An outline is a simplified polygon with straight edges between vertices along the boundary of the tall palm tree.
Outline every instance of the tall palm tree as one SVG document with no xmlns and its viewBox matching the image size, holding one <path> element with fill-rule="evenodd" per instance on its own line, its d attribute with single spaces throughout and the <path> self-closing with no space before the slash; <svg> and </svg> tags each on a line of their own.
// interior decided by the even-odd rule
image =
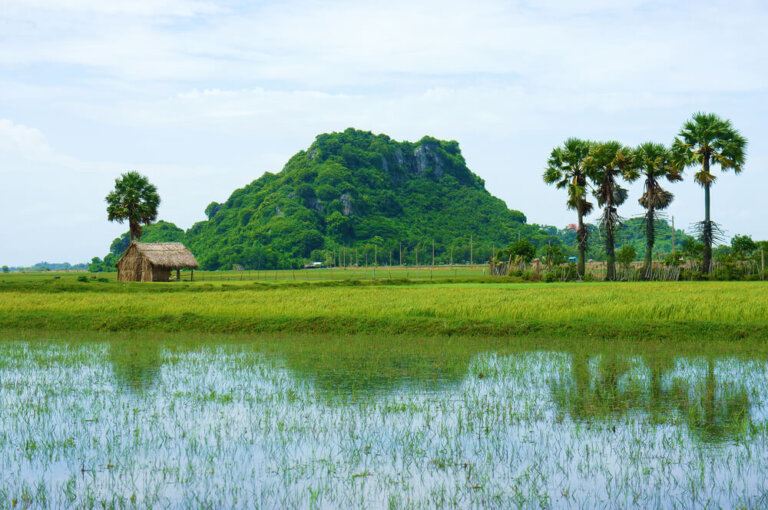
<svg viewBox="0 0 768 510">
<path fill-rule="evenodd" d="M 717 178 L 711 172 L 711 164 L 718 164 L 723 172 L 732 168 L 736 174 L 740 173 L 744 164 L 747 141 L 731 124 L 730 120 L 724 120 L 714 114 L 697 112 L 684 125 L 672 145 L 673 156 L 678 169 L 701 165 L 701 170 L 694 175 L 694 180 L 704 188 L 705 196 L 705 218 L 702 224 L 702 239 L 704 243 L 703 262 L 703 271 L 707 273 L 711 271 L 712 245 L 713 241 L 713 223 L 710 216 L 710 188 Z"/>
<path fill-rule="evenodd" d="M 657 211 L 665 209 L 670 205 L 674 197 L 672 193 L 662 188 L 660 180 L 666 179 L 670 182 L 682 180 L 682 176 L 673 163 L 670 151 L 663 144 L 647 142 L 634 149 L 634 164 L 644 179 L 644 193 L 638 201 L 646 210 L 645 218 L 646 250 L 643 271 L 643 277 L 648 280 L 651 276 L 653 247 L 655 243 Z"/>
<path fill-rule="evenodd" d="M 147 178 L 134 171 L 120 175 L 121 177 L 115 180 L 115 189 L 109 193 L 105 199 L 107 203 L 108 220 L 122 223 L 128 219 L 131 241 L 140 239 L 142 234 L 141 224 L 148 224 L 156 219 L 158 214 L 157 210 L 160 203 L 160 199 L 156 187 L 149 182 Z"/>
<path fill-rule="evenodd" d="M 620 186 L 619 180 L 623 179 L 630 182 L 638 177 L 637 171 L 633 164 L 631 149 L 616 141 L 611 141 L 592 144 L 585 164 L 590 178 L 593 182 L 595 189 L 594 194 L 598 201 L 598 205 L 603 208 L 603 214 L 600 220 L 600 224 L 605 236 L 606 263 L 607 269 L 606 280 L 615 280 L 616 276 L 615 265 L 614 232 L 620 223 L 617 208 L 626 201 L 628 194 L 627 189 Z"/>
<path fill-rule="evenodd" d="M 588 175 L 585 166 L 585 161 L 589 153 L 592 142 L 575 138 L 568 138 L 562 147 L 558 147 L 553 150 L 548 160 L 548 164 L 543 176 L 544 181 L 548 184 L 555 184 L 558 189 L 566 189 L 568 194 L 567 207 L 572 210 L 576 210 L 578 218 L 578 275 L 583 278 L 585 271 L 585 258 L 588 240 L 588 234 L 583 218 L 592 211 L 593 204 L 587 200 Z"/>
</svg>

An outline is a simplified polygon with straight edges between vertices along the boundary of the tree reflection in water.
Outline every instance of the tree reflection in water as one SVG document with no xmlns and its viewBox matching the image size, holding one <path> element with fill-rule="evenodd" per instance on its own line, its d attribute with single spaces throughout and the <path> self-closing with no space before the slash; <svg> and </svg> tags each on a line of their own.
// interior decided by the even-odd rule
<svg viewBox="0 0 768 510">
<path fill-rule="evenodd" d="M 117 384 L 123 390 L 137 393 L 141 393 L 151 388 L 159 375 L 162 364 L 162 351 L 159 342 L 152 339 L 120 338 L 109 343 L 109 358 Z"/>
<path fill-rule="evenodd" d="M 551 386 L 554 401 L 561 413 L 567 413 L 574 421 L 615 423 L 638 413 L 645 413 L 645 417 L 652 423 L 685 423 L 689 431 L 704 442 L 735 440 L 748 430 L 751 424 L 750 403 L 746 389 L 743 385 L 727 384 L 724 373 L 719 374 L 716 365 L 720 362 L 710 357 L 677 360 L 670 355 L 652 354 L 643 357 L 611 354 L 588 355 L 582 352 L 572 352 L 571 372 L 555 379 Z"/>
</svg>

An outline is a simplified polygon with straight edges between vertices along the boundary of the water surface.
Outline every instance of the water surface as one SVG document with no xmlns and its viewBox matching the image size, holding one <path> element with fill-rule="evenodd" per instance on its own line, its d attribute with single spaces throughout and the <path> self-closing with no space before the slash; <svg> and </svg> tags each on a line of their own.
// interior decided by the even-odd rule
<svg viewBox="0 0 768 510">
<path fill-rule="evenodd" d="M 724 350 L 710 355 L 678 346 L 640 345 L 622 350 L 585 343 L 547 342 L 514 343 L 500 340 L 389 338 L 266 338 L 242 339 L 104 336 L 98 339 L 56 338 L 42 335 L 0 341 L 0 507 L 315 507 L 319 508 L 488 507 L 761 507 L 768 506 L 768 365 L 762 356 Z"/>
</svg>

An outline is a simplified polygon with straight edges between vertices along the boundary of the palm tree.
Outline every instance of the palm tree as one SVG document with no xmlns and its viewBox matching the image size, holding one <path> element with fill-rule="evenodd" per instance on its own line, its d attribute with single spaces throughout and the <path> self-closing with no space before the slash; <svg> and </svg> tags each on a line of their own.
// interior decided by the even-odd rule
<svg viewBox="0 0 768 510">
<path fill-rule="evenodd" d="M 567 205 L 569 209 L 577 211 L 578 221 L 578 275 L 583 278 L 585 272 L 585 257 L 588 239 L 588 234 L 583 218 L 592 211 L 593 205 L 587 199 L 587 188 L 588 184 L 587 173 L 584 163 L 589 153 L 592 142 L 569 137 L 561 147 L 554 148 L 551 154 L 543 178 L 547 184 L 555 184 L 558 189 L 567 189 L 568 194 Z"/>
<path fill-rule="evenodd" d="M 644 186 L 644 193 L 638 201 L 646 210 L 645 218 L 646 250 L 643 271 L 643 277 L 648 280 L 651 275 L 653 247 L 655 243 L 657 211 L 665 209 L 672 203 L 674 195 L 661 187 L 660 181 L 666 179 L 670 182 L 679 181 L 683 178 L 673 163 L 670 151 L 663 144 L 647 142 L 634 149 L 634 165 L 645 179 Z"/>
<path fill-rule="evenodd" d="M 672 145 L 673 158 L 679 170 L 689 166 L 701 166 L 701 170 L 694 175 L 694 180 L 704 188 L 705 196 L 705 219 L 701 225 L 702 239 L 704 244 L 703 261 L 703 271 L 708 274 L 711 270 L 713 234 L 713 223 L 710 217 L 710 188 L 716 179 L 709 166 L 713 163 L 720 165 L 722 171 L 733 169 L 736 174 L 740 173 L 744 164 L 747 141 L 732 125 L 730 121 L 721 119 L 717 115 L 697 112 L 684 125 Z"/>
<path fill-rule="evenodd" d="M 628 194 L 627 190 L 619 185 L 619 179 L 623 178 L 630 182 L 637 178 L 638 174 L 632 160 L 632 150 L 615 141 L 592 144 L 586 163 L 589 175 L 593 181 L 595 188 L 594 194 L 598 201 L 598 205 L 603 207 L 603 214 L 600 220 L 600 224 L 605 234 L 605 244 L 607 267 L 606 280 L 615 280 L 616 276 L 615 266 L 614 233 L 620 222 L 620 218 L 617 212 L 617 207 L 626 201 Z"/>
<path fill-rule="evenodd" d="M 115 180 L 115 189 L 109 193 L 105 199 L 107 203 L 108 220 L 122 223 L 128 219 L 131 241 L 140 239 L 142 234 L 141 224 L 148 224 L 157 218 L 157 210 L 160 203 L 160 199 L 156 187 L 149 182 L 147 178 L 134 171 L 120 175 L 122 176 Z"/>
</svg>

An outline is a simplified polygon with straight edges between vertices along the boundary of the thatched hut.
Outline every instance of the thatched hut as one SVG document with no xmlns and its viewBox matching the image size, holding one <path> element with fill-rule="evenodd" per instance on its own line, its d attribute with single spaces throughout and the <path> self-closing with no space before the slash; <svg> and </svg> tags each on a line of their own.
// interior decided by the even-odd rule
<svg viewBox="0 0 768 510">
<path fill-rule="evenodd" d="M 172 270 L 176 270 L 178 280 L 180 275 L 180 270 L 186 268 L 194 270 L 199 267 L 194 255 L 181 243 L 146 243 L 132 242 L 116 264 L 119 281 L 169 281 Z"/>
</svg>

